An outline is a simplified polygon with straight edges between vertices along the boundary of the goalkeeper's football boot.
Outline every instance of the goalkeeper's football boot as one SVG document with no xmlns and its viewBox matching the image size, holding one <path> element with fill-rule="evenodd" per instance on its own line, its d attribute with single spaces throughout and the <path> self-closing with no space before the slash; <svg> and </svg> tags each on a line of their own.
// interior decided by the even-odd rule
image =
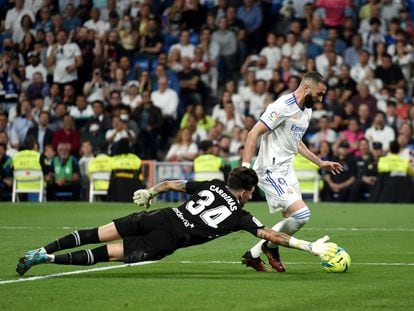
<svg viewBox="0 0 414 311">
<path fill-rule="evenodd" d="M 278 271 L 279 272 L 285 272 L 285 265 L 283 261 L 281 260 L 279 252 L 279 247 L 274 248 L 270 248 L 267 246 L 267 242 L 262 243 L 262 249 L 263 253 L 267 256 L 269 263 L 272 267 L 274 269 Z"/>
<path fill-rule="evenodd" d="M 253 258 L 250 251 L 247 251 L 242 257 L 241 262 L 248 267 L 251 267 L 257 271 L 264 272 L 268 272 L 267 268 L 266 268 L 264 263 L 261 259 L 260 257 L 256 258 Z"/>
<path fill-rule="evenodd" d="M 48 262 L 48 258 L 47 254 L 39 249 L 36 250 L 28 251 L 24 257 L 20 258 L 17 265 L 16 272 L 20 275 L 24 275 L 32 266 Z"/>
</svg>

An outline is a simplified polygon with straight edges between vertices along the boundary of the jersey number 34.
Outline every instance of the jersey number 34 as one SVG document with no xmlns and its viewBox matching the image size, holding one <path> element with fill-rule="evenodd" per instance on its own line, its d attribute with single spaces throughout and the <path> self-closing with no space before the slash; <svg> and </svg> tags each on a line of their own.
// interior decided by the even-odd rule
<svg viewBox="0 0 414 311">
<path fill-rule="evenodd" d="M 211 191 L 207 190 L 203 190 L 197 194 L 202 198 L 195 202 L 191 199 L 186 205 L 186 209 L 194 216 L 198 215 L 209 227 L 217 228 L 220 223 L 230 216 L 232 212 L 231 212 L 227 206 L 223 205 L 217 207 L 207 208 L 212 205 L 215 199 L 214 195 Z"/>
</svg>

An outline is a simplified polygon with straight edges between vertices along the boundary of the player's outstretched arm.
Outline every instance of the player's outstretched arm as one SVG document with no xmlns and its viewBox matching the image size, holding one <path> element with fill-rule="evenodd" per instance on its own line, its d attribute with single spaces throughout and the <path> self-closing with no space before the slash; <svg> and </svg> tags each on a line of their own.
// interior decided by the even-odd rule
<svg viewBox="0 0 414 311">
<path fill-rule="evenodd" d="M 249 132 L 247 136 L 242 157 L 242 166 L 250 168 L 250 164 L 251 160 L 256 153 L 256 143 L 261 135 L 268 131 L 268 128 L 260 121 L 258 121 L 255 125 Z"/>
<path fill-rule="evenodd" d="M 173 181 L 165 181 L 160 183 L 149 189 L 140 189 L 134 192 L 133 197 L 133 202 L 139 206 L 147 208 L 151 205 L 151 200 L 155 197 L 160 193 L 168 191 L 172 191 L 185 192 L 186 188 L 187 180 L 175 180 Z"/>
<path fill-rule="evenodd" d="M 336 174 L 338 174 L 343 171 L 343 168 L 341 164 L 337 162 L 330 161 L 326 161 L 322 160 L 315 154 L 301 141 L 298 146 L 298 152 L 307 159 L 315 164 L 321 168 L 327 170 L 331 172 L 335 175 Z"/>
<path fill-rule="evenodd" d="M 304 240 L 297 239 L 284 233 L 278 232 L 266 227 L 257 231 L 257 235 L 258 237 L 272 242 L 279 245 L 289 248 L 293 248 L 302 250 L 307 251 L 315 255 L 319 256 L 324 262 L 334 256 L 338 249 L 338 247 L 335 243 L 329 242 L 329 237 L 325 236 L 313 242 L 309 242 Z"/>
</svg>

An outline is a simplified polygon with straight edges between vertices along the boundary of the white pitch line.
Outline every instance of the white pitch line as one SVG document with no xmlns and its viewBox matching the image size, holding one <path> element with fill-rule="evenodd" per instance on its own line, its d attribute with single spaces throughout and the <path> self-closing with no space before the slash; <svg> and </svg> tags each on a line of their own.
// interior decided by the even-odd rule
<svg viewBox="0 0 414 311">
<path fill-rule="evenodd" d="M 144 265 L 150 264 L 158 262 L 160 263 L 183 264 L 240 264 L 240 261 L 215 261 L 217 260 L 209 261 L 170 261 L 150 261 L 127 264 L 108 266 L 101 267 L 88 269 L 65 272 L 31 277 L 0 281 L 0 285 L 5 284 L 9 284 L 23 282 L 33 281 L 45 279 L 65 276 L 70 275 L 74 275 L 92 272 L 103 271 Z M 352 265 L 382 266 L 414 266 L 414 263 L 363 263 L 353 262 Z M 286 262 L 286 264 L 291 265 L 315 265 L 319 262 Z"/>
<path fill-rule="evenodd" d="M 50 278 L 65 276 L 70 275 L 74 275 L 92 272 L 110 270 L 129 267 L 131 266 L 135 266 L 151 264 L 155 262 L 156 261 L 147 261 L 145 262 L 140 262 L 129 264 L 117 265 L 101 267 L 89 269 L 71 271 L 46 275 L 37 276 L 25 278 L 21 278 L 13 280 L 8 280 L 0 281 L 0 285 L 2 284 L 6 284 L 24 282 L 32 281 Z"/>
<path fill-rule="evenodd" d="M 353 227 L 349 228 L 341 227 L 335 228 L 302 228 L 301 231 L 370 231 L 377 232 L 375 231 L 382 232 L 414 232 L 414 228 L 359 228 Z M 71 227 L 67 226 L 57 227 L 53 227 L 31 226 L 0 226 L 0 230 L 48 230 L 52 229 L 61 230 L 75 230 L 80 229 L 77 227 Z"/>
</svg>

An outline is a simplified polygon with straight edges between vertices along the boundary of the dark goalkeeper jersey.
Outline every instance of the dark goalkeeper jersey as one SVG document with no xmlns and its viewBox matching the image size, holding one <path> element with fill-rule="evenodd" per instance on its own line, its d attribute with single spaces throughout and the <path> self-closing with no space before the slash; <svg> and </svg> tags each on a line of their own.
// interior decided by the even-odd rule
<svg viewBox="0 0 414 311">
<path fill-rule="evenodd" d="M 203 182 L 189 181 L 186 185 L 186 192 L 191 194 L 191 198 L 182 205 L 177 208 L 165 209 L 173 220 L 175 231 L 186 241 L 184 246 L 188 246 L 207 242 L 235 231 L 243 230 L 247 231 L 256 236 L 257 230 L 264 227 L 257 219 L 248 212 L 242 209 L 239 202 L 230 192 L 223 181 L 217 180 Z"/>
</svg>

